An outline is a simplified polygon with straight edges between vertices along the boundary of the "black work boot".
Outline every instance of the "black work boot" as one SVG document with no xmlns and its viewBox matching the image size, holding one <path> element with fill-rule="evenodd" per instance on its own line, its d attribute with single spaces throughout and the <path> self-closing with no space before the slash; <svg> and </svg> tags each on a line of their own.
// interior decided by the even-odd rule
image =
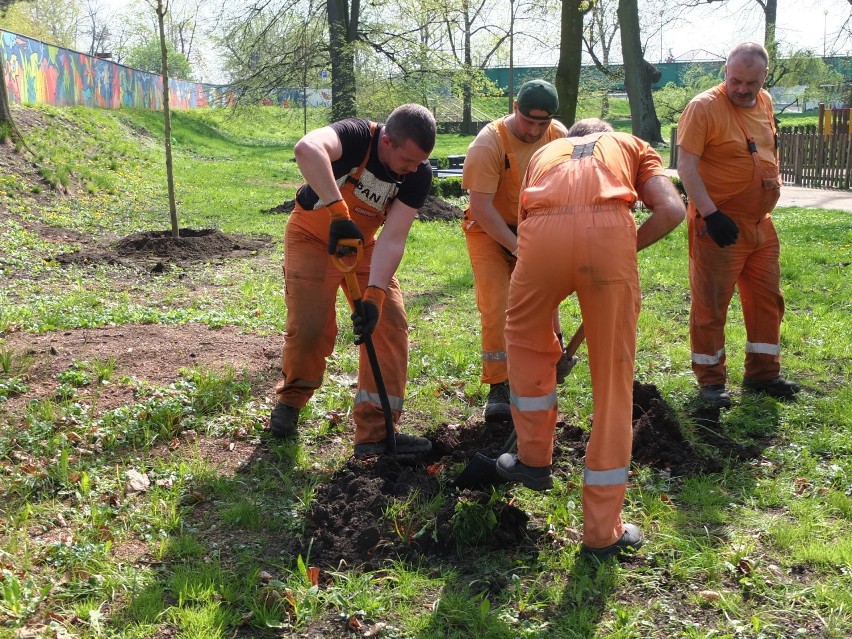
<svg viewBox="0 0 852 639">
<path fill-rule="evenodd" d="M 274 407 L 271 413 L 269 424 L 272 435 L 281 438 L 292 437 L 297 434 L 297 425 L 300 409 L 285 404 L 279 403 Z"/>
<path fill-rule="evenodd" d="M 519 482 L 528 488 L 539 492 L 553 488 L 553 477 L 551 473 L 551 466 L 537 467 L 529 466 L 521 462 L 516 454 L 510 453 L 503 453 L 496 461 L 496 468 L 498 475 L 507 480 Z"/>
<path fill-rule="evenodd" d="M 700 398 L 706 403 L 712 406 L 720 408 L 731 408 L 731 395 L 727 392 L 724 384 L 714 384 L 700 387 Z"/>
<path fill-rule="evenodd" d="M 802 389 L 798 384 L 789 381 L 779 376 L 773 379 L 757 381 L 746 378 L 743 379 L 743 389 L 753 392 L 761 392 L 777 398 L 786 399 L 792 398 Z"/>
<path fill-rule="evenodd" d="M 643 536 L 639 528 L 635 524 L 625 523 L 623 526 L 624 530 L 623 534 L 617 541 L 610 545 L 602 548 L 593 548 L 583 544 L 580 550 L 581 554 L 594 557 L 598 559 L 604 559 L 608 557 L 624 554 L 629 554 L 640 548 L 644 542 Z"/>
<path fill-rule="evenodd" d="M 508 382 L 504 382 L 496 384 L 492 384 L 487 398 L 484 413 L 484 420 L 487 422 L 503 422 L 511 420 L 510 394 Z"/>
<path fill-rule="evenodd" d="M 408 434 L 401 432 L 396 432 L 396 449 L 397 455 L 412 455 L 425 453 L 430 451 L 432 446 L 431 442 L 426 438 Z M 388 450 L 388 443 L 387 438 L 377 442 L 367 442 L 355 445 L 354 452 L 356 458 L 362 458 L 376 456 L 383 454 Z"/>
</svg>

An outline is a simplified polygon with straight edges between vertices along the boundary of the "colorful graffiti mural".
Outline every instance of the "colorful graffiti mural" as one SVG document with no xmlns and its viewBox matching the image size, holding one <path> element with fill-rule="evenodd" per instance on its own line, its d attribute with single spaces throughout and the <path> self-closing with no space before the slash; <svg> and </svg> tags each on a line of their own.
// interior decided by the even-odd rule
<svg viewBox="0 0 852 639">
<path fill-rule="evenodd" d="M 19 104 L 44 103 L 60 106 L 82 106 L 112 108 L 130 107 L 156 109 L 162 108 L 163 79 L 161 75 L 140 71 L 106 60 L 51 45 L 11 32 L 0 30 L 0 61 L 4 66 L 4 74 L 10 102 Z M 180 109 L 226 105 L 233 99 L 226 86 L 216 85 L 169 79 L 169 99 L 171 108 Z"/>
</svg>

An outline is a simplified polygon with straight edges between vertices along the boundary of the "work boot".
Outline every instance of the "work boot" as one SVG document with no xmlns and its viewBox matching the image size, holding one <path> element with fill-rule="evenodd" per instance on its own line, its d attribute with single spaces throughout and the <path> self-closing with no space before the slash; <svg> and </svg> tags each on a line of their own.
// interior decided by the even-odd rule
<svg viewBox="0 0 852 639">
<path fill-rule="evenodd" d="M 777 398 L 787 399 L 792 398 L 801 390 L 800 386 L 779 376 L 773 379 L 757 381 L 744 378 L 742 386 L 746 390 L 753 392 L 761 392 Z"/>
<path fill-rule="evenodd" d="M 562 354 L 556 365 L 556 380 L 557 384 L 563 383 L 566 378 L 578 361 L 578 357 L 576 356 L 568 357 L 564 348 Z"/>
<path fill-rule="evenodd" d="M 583 544 L 580 551 L 581 554 L 594 557 L 598 559 L 604 559 L 612 556 L 632 553 L 640 548 L 644 542 L 643 536 L 639 528 L 635 524 L 626 523 L 623 525 L 624 531 L 621 537 L 617 541 L 610 545 L 602 548 L 593 548 Z"/>
<path fill-rule="evenodd" d="M 719 408 L 731 408 L 731 398 L 726 389 L 724 384 L 716 384 L 700 387 L 700 398 L 706 403 Z"/>
<path fill-rule="evenodd" d="M 271 413 L 269 424 L 270 430 L 273 436 L 281 438 L 294 437 L 297 433 L 297 425 L 300 409 L 285 404 L 279 403 L 274 408 Z"/>
<path fill-rule="evenodd" d="M 432 447 L 431 441 L 426 438 L 408 434 L 401 432 L 396 432 L 396 445 L 397 455 L 410 455 L 426 453 L 430 451 Z M 377 442 L 367 442 L 355 445 L 354 452 L 356 458 L 363 458 L 381 455 L 388 449 L 388 445 L 387 438 Z"/>
<path fill-rule="evenodd" d="M 510 395 L 508 381 L 496 384 L 491 384 L 484 411 L 484 420 L 487 422 L 503 422 L 511 420 Z"/>
<path fill-rule="evenodd" d="M 537 491 L 547 490 L 553 488 L 553 477 L 551 473 L 551 466 L 537 467 L 532 467 L 520 462 L 517 455 L 512 453 L 504 453 L 496 460 L 496 469 L 498 474 L 506 480 L 519 482 L 528 488 Z"/>
</svg>

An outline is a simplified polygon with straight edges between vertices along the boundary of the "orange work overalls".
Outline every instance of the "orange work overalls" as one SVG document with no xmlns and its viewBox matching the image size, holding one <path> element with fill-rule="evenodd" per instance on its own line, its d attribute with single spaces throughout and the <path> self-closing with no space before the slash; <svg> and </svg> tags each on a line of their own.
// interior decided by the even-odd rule
<svg viewBox="0 0 852 639">
<path fill-rule="evenodd" d="M 641 299 L 637 267 L 636 228 L 630 202 L 623 200 L 600 201 L 600 194 L 626 190 L 619 179 L 592 154 L 597 140 L 553 157 L 542 179 L 527 186 L 540 193 L 551 192 L 566 204 L 557 207 L 525 210 L 522 203 L 519 229 L 519 257 L 511 281 L 506 330 L 512 415 L 518 438 L 518 458 L 525 464 L 538 467 L 551 465 L 557 412 L 555 364 L 562 352 L 552 327 L 552 313 L 566 297 L 576 291 L 585 329 L 592 384 L 594 411 L 593 426 L 586 451 L 583 489 L 584 543 L 591 547 L 606 547 L 623 535 L 621 515 L 632 445 L 632 400 L 637 322 Z"/>
<path fill-rule="evenodd" d="M 477 307 L 480 312 L 482 369 L 481 381 L 486 384 L 502 383 L 508 379 L 506 348 L 504 334 L 510 277 L 516 261 L 515 257 L 476 223 L 474 213 L 468 208 L 465 212 L 462 225 L 473 272 Z M 503 118 L 494 122 L 500 136 L 505 155 L 504 165 L 493 201 L 494 206 L 506 223 L 514 230 L 518 223 L 518 206 L 521 181 L 526 168 L 519 166 L 510 139 L 510 133 Z M 551 124 L 543 139 L 542 144 L 563 136 L 561 129 Z"/>
<path fill-rule="evenodd" d="M 746 142 L 750 148 L 754 164 L 751 183 L 740 193 L 724 201 L 714 201 L 718 208 L 733 219 L 739 228 L 739 237 L 733 245 L 721 248 L 705 233 L 705 225 L 691 201 L 688 210 L 689 271 L 691 293 L 690 332 L 693 370 L 700 386 L 725 384 L 727 376 L 724 332 L 728 308 L 736 285 L 739 290 L 747 335 L 745 365 L 745 377 L 757 381 L 777 378 L 780 371 L 780 326 L 784 311 L 784 301 L 780 286 L 780 245 L 770 213 L 778 201 L 781 183 L 778 165 L 759 161 L 756 145 L 735 107 L 724 98 L 730 109 L 734 109 Z M 768 124 L 775 136 L 775 129 L 771 106 L 760 93 L 759 100 L 767 110 Z M 709 195 L 713 197 L 712 188 L 708 188 Z"/>
<path fill-rule="evenodd" d="M 342 288 L 352 307 L 352 301 L 343 276 L 327 251 L 330 221 L 328 210 L 324 207 L 307 211 L 297 204 L 286 226 L 284 257 L 286 320 L 282 364 L 283 379 L 275 388 L 278 402 L 302 409 L 321 383 L 326 367 L 326 358 L 332 354 L 337 333 L 336 300 L 338 288 Z M 395 423 L 399 420 L 403 405 L 408 363 L 408 322 L 398 281 L 394 276 L 389 284 L 380 319 L 372 337 Z M 375 442 L 385 439 L 384 415 L 366 351 L 362 344 L 359 355 L 358 385 L 353 413 L 356 429 L 353 443 Z M 360 290 L 366 291 L 376 233 L 385 218 L 385 212 L 372 207 L 355 196 L 355 189 L 370 157 L 369 149 L 360 166 L 345 177 L 340 190 L 352 218 L 365 237 L 364 256 L 356 272 Z M 370 124 L 375 137 L 376 124 Z"/>
</svg>

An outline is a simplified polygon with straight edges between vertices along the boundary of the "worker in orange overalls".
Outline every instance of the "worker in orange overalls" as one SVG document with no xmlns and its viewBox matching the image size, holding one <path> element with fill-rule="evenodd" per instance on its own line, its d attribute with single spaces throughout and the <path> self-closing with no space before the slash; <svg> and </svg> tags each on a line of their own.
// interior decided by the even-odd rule
<svg viewBox="0 0 852 639">
<path fill-rule="evenodd" d="M 462 187 L 469 190 L 470 200 L 462 222 L 467 248 L 473 271 L 476 300 L 481 322 L 482 383 L 490 385 L 483 416 L 486 422 L 501 422 L 511 419 L 507 361 L 504 333 L 510 275 L 515 265 L 517 245 L 518 203 L 522 178 L 533 153 L 552 140 L 564 137 L 567 132 L 564 126 L 554 118 L 558 110 L 558 98 L 555 86 L 538 78 L 522 85 L 513 106 L 513 113 L 489 124 L 480 131 L 468 149 L 463 168 Z M 557 364 L 559 381 L 564 380 L 576 360 L 563 355 Z M 558 312 L 554 316 L 554 330 L 561 341 Z"/>
<path fill-rule="evenodd" d="M 701 399 L 722 409 L 732 406 L 727 388 L 725 329 L 727 312 L 735 287 L 739 289 L 747 335 L 743 389 L 791 399 L 801 388 L 780 376 L 780 327 L 785 305 L 780 287 L 780 245 L 770 214 L 780 196 L 779 157 L 771 96 L 762 87 L 768 73 L 768 54 L 760 44 L 744 43 L 734 47 L 725 66 L 725 82 L 692 98 L 678 123 L 678 172 L 688 196 L 689 273 L 691 294 L 690 333 L 693 369 L 698 381 Z"/>
<path fill-rule="evenodd" d="M 299 412 L 320 385 L 326 368 L 326 358 L 332 354 L 337 331 L 335 306 L 338 288 L 342 287 L 351 305 L 353 300 L 332 257 L 342 239 L 364 240 L 364 255 L 357 271 L 358 286 L 363 292 L 364 317 L 353 313 L 353 325 L 360 341 L 371 334 L 395 423 L 402 412 L 408 365 L 408 323 L 396 274 L 413 220 L 429 194 L 433 174 L 427 159 L 437 138 L 434 116 L 423 105 L 407 104 L 394 109 L 384 125 L 352 117 L 309 132 L 294 147 L 295 158 L 306 183 L 297 191 L 295 207 L 286 226 L 284 254 L 285 300 L 287 311 L 282 367 L 284 378 L 275 388 L 278 402 L 271 414 L 270 429 L 274 436 L 285 437 L 296 435 Z M 354 409 L 356 457 L 383 453 L 388 447 L 383 409 L 365 348 L 361 348 Z M 425 438 L 400 432 L 396 433 L 397 454 L 428 452 L 432 444 Z M 377 240 L 376 231 L 383 225 Z"/>
<path fill-rule="evenodd" d="M 506 330 L 513 418 L 518 440 L 518 454 L 506 453 L 497 459 L 497 472 L 506 480 L 517 481 L 534 490 L 547 490 L 554 484 L 551 470 L 554 436 L 558 410 L 554 365 L 561 351 L 552 329 L 552 313 L 566 297 L 576 291 L 586 335 L 594 405 L 593 423 L 585 458 L 582 497 L 584 520 L 582 552 L 601 558 L 640 547 L 643 539 L 638 526 L 622 523 L 621 512 L 625 496 L 632 437 L 632 400 L 637 322 L 641 296 L 638 277 L 637 252 L 664 237 L 682 221 L 686 212 L 681 198 L 663 170 L 661 158 L 647 143 L 627 133 L 615 133 L 605 121 L 593 119 L 576 122 L 568 131 L 569 138 L 552 142 L 536 153 L 529 163 L 521 194 L 518 233 L 518 261 L 511 278 Z M 638 198 L 653 212 L 637 229 L 631 209 Z"/>
</svg>

